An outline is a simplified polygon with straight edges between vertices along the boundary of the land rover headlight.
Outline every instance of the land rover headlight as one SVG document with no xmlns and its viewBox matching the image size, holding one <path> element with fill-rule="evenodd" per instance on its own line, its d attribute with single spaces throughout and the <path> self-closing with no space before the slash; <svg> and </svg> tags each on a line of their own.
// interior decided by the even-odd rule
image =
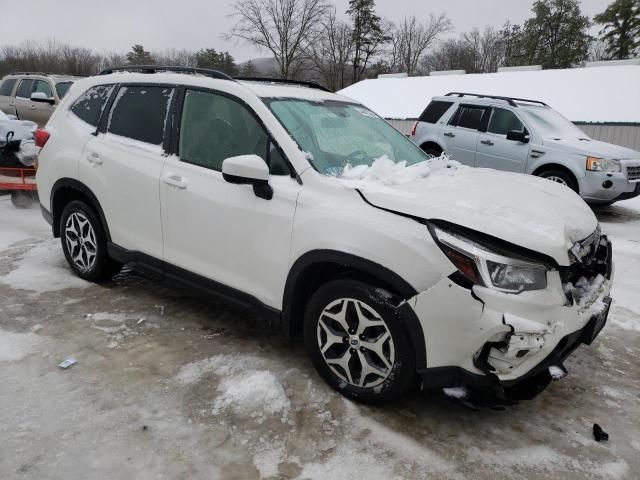
<svg viewBox="0 0 640 480">
<path fill-rule="evenodd" d="M 467 237 L 432 226 L 431 231 L 439 246 L 449 259 L 466 279 L 474 284 L 509 293 L 519 293 L 525 291 L 546 289 L 547 283 L 547 266 L 537 262 L 509 257 L 493 251 L 489 248 Z"/>
<path fill-rule="evenodd" d="M 605 159 L 592 156 L 588 156 L 586 160 L 586 170 L 591 171 L 612 172 L 621 172 L 621 165 L 618 160 L 610 159 Z"/>
</svg>

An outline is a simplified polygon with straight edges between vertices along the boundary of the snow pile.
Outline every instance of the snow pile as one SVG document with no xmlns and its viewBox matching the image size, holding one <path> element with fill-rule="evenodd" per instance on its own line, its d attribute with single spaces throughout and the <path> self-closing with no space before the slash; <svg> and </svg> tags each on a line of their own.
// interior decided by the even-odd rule
<svg viewBox="0 0 640 480">
<path fill-rule="evenodd" d="M 90 283 L 77 277 L 69 268 L 62 251 L 59 240 L 51 239 L 34 245 L 17 263 L 17 267 L 4 276 L 0 276 L 0 283 L 10 286 L 11 288 L 28 290 L 40 293 L 61 290 L 69 288 L 83 288 L 88 287 Z"/>
<path fill-rule="evenodd" d="M 247 373 L 243 375 L 226 378 L 218 385 L 219 396 L 215 399 L 211 414 L 218 415 L 228 410 L 236 414 L 257 417 L 281 415 L 284 423 L 290 409 L 290 402 L 281 384 L 272 372 L 265 370 Z"/>
<path fill-rule="evenodd" d="M 217 355 L 210 358 L 184 365 L 177 374 L 176 379 L 180 384 L 191 385 L 198 382 L 207 375 L 214 374 L 221 379 L 217 387 L 218 395 L 213 402 L 212 415 L 218 415 L 227 410 L 239 415 L 262 419 L 268 416 L 279 415 L 284 423 L 291 408 L 290 402 L 282 385 L 276 376 L 268 370 L 264 369 L 264 362 L 259 358 L 247 356 L 227 355 Z"/>
<path fill-rule="evenodd" d="M 600 292 L 605 281 L 604 275 L 598 274 L 596 277 L 589 279 L 585 277 L 581 277 L 575 284 L 569 282 L 563 285 L 564 293 L 572 297 L 579 307 L 585 307 L 590 305 L 593 314 L 596 314 L 602 311 L 606 306 L 601 300 L 594 301 L 594 299 Z"/>
<path fill-rule="evenodd" d="M 40 340 L 38 336 L 33 333 L 14 333 L 0 330 L 0 362 L 7 362 L 20 360 L 32 352 L 38 344 Z"/>
<path fill-rule="evenodd" d="M 3 147 L 8 142 L 21 141 L 19 149 L 15 153 L 15 157 L 25 166 L 32 166 L 36 157 L 37 153 L 34 141 L 34 133 L 37 127 L 36 123 L 30 121 L 10 120 L 5 114 L 4 117 L 0 117 L 0 147 Z M 4 162 L 12 160 L 10 154 L 3 154 L 0 149 L 0 166 L 14 167 L 11 163 L 4 166 Z"/>
<path fill-rule="evenodd" d="M 371 165 L 346 166 L 339 178 L 351 186 L 358 188 L 366 185 L 373 184 L 388 186 L 404 184 L 425 178 L 436 172 L 448 169 L 456 169 L 460 166 L 459 162 L 451 160 L 445 155 L 411 165 L 407 165 L 406 161 L 395 162 L 386 155 L 375 159 Z"/>
</svg>

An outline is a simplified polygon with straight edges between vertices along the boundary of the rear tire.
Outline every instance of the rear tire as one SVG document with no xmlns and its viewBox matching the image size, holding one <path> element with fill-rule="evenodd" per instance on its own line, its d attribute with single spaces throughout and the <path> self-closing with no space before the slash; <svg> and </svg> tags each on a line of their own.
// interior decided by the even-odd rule
<svg viewBox="0 0 640 480">
<path fill-rule="evenodd" d="M 415 355 L 400 313 L 392 301 L 392 296 L 389 292 L 355 280 L 344 279 L 329 282 L 323 285 L 313 294 L 306 307 L 304 322 L 304 336 L 305 346 L 318 373 L 330 386 L 348 398 L 369 403 L 379 403 L 399 399 L 416 384 Z"/>
<path fill-rule="evenodd" d="M 539 176 L 563 185 L 567 186 L 573 190 L 574 192 L 579 193 L 579 189 L 578 184 L 576 180 L 573 175 L 563 170 L 557 169 L 548 169 L 550 170 L 545 170 L 537 174 Z"/>
<path fill-rule="evenodd" d="M 102 282 L 110 279 L 121 270 L 123 265 L 109 258 L 107 250 L 106 237 L 101 223 L 94 211 L 85 202 L 75 199 L 65 206 L 61 216 L 60 225 L 60 234 L 63 251 L 66 259 L 72 269 L 79 277 L 92 282 Z"/>
<path fill-rule="evenodd" d="M 22 191 L 18 190 L 11 193 L 11 201 L 15 208 L 24 209 L 30 208 L 33 204 L 35 200 L 33 195 L 28 191 Z"/>
<path fill-rule="evenodd" d="M 424 152 L 433 157 L 438 157 L 442 155 L 443 151 L 433 146 L 428 146 L 424 147 L 421 147 Z"/>
</svg>

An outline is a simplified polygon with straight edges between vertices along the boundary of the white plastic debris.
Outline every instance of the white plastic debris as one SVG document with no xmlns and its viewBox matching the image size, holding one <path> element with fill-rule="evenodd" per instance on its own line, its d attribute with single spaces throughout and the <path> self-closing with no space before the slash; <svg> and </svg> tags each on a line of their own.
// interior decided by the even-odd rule
<svg viewBox="0 0 640 480">
<path fill-rule="evenodd" d="M 457 399 L 463 399 L 467 397 L 468 396 L 468 392 L 466 388 L 464 387 L 452 387 L 450 388 L 443 388 L 443 391 L 446 396 Z"/>
<path fill-rule="evenodd" d="M 145 317 L 140 318 L 137 322 L 137 326 L 138 325 L 142 324 L 145 320 Z"/>
<path fill-rule="evenodd" d="M 77 363 L 77 360 L 74 358 L 68 358 L 59 364 L 58 366 L 63 369 L 67 369 Z"/>
<path fill-rule="evenodd" d="M 558 380 L 563 378 L 568 374 L 563 369 L 555 365 L 553 365 L 548 368 L 549 373 L 554 380 Z"/>
</svg>

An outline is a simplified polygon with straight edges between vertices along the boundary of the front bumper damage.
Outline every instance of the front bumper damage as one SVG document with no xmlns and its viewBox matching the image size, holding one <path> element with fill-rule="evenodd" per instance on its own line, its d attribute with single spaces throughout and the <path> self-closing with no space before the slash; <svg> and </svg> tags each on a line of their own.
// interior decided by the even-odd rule
<svg viewBox="0 0 640 480">
<path fill-rule="evenodd" d="M 408 301 L 420 321 L 425 335 L 426 349 L 426 367 L 420 370 L 424 388 L 443 388 L 465 386 L 487 389 L 500 398 L 516 400 L 533 398 L 549 384 L 553 377 L 549 367 L 554 367 L 553 372 L 566 372 L 563 362 L 581 344 L 590 344 L 605 325 L 611 302 L 609 295 L 612 277 L 611 244 L 603 235 L 594 246 L 593 254 L 570 266 L 548 272 L 546 290 L 523 292 L 516 295 L 475 286 L 470 290 L 447 278 Z"/>
</svg>

